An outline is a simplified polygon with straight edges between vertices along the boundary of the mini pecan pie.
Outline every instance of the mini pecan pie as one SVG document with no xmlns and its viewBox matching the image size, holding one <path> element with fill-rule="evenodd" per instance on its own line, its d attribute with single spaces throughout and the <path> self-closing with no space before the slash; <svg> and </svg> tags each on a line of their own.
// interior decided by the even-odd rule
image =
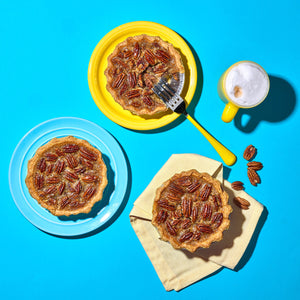
<svg viewBox="0 0 300 300">
<path fill-rule="evenodd" d="M 102 199 L 103 192 L 107 184 L 107 169 L 105 163 L 103 162 L 101 152 L 84 140 L 78 139 L 72 136 L 60 138 L 54 138 L 46 144 L 40 147 L 32 158 L 28 161 L 28 173 L 25 181 L 30 193 L 32 197 L 36 199 L 41 206 L 49 210 L 54 215 L 59 216 L 63 216 L 75 215 L 81 213 L 89 213 L 94 204 Z"/>
<path fill-rule="evenodd" d="M 165 182 L 161 187 L 157 189 L 153 207 L 153 214 L 152 223 L 158 230 L 162 240 L 169 241 L 175 249 L 183 248 L 193 252 L 199 248 L 209 248 L 212 242 L 219 241 L 223 238 L 223 231 L 228 229 L 230 223 L 229 218 L 232 209 L 228 202 L 228 194 L 222 190 L 221 183 L 206 173 L 200 173 L 195 170 L 190 170 L 175 175 Z"/>
<path fill-rule="evenodd" d="M 179 73 L 185 73 L 180 54 L 171 44 L 164 41 L 159 37 L 148 36 L 144 34 L 138 36 L 130 37 L 118 44 L 113 52 L 108 58 L 108 65 L 105 71 L 107 82 L 107 89 L 113 97 L 124 109 L 128 110 L 137 115 L 151 115 L 168 110 L 167 106 L 153 93 L 152 88 L 163 75 L 167 77 L 172 77 L 176 80 L 179 80 Z"/>
</svg>

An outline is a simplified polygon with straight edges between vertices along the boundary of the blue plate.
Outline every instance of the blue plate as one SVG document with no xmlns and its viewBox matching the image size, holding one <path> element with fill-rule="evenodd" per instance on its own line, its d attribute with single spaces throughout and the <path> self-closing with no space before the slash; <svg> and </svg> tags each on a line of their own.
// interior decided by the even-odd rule
<svg viewBox="0 0 300 300">
<path fill-rule="evenodd" d="M 117 141 L 105 130 L 94 123 L 83 119 L 67 117 L 50 120 L 40 124 L 28 132 L 22 139 L 17 146 L 14 152 L 10 163 L 9 172 L 9 182 L 11 193 L 16 204 L 21 213 L 35 226 L 44 231 L 55 235 L 64 236 L 75 236 L 85 234 L 99 228 L 111 219 L 120 206 L 124 198 L 126 192 L 128 180 L 128 175 L 127 166 L 123 151 Z M 86 140 L 101 151 L 108 170 L 108 179 L 109 183 L 104 192 L 103 199 L 99 202 L 95 204 L 90 214 L 80 214 L 76 216 L 64 217 L 58 217 L 53 215 L 47 210 L 40 206 L 36 200 L 31 197 L 25 183 L 25 179 L 27 174 L 27 164 L 29 159 L 32 158 L 38 148 L 50 140 L 55 137 L 63 137 L 69 135 Z"/>
</svg>

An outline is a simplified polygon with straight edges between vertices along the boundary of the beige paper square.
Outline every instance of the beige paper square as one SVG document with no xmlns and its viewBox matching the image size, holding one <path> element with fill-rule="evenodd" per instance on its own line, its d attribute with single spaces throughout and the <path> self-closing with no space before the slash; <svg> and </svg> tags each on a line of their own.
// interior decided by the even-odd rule
<svg viewBox="0 0 300 300">
<path fill-rule="evenodd" d="M 222 241 L 215 243 L 208 249 L 198 249 L 194 254 L 184 250 L 176 250 L 168 243 L 160 240 L 157 230 L 151 223 L 152 215 L 152 207 L 156 189 L 164 182 L 176 173 L 186 170 L 196 169 L 200 172 L 206 172 L 223 182 L 223 167 L 221 163 L 211 159 L 195 154 L 174 154 L 165 164 L 154 177 L 148 186 L 135 202 L 132 210 L 130 214 L 130 220 L 133 227 L 166 290 L 174 289 L 179 290 L 215 272 L 223 266 L 233 269 L 238 263 L 245 251 L 247 247 L 263 210 L 263 206 L 258 202 L 243 191 L 233 191 L 229 182 L 224 180 L 224 187 L 229 195 L 229 203 L 233 206 L 233 211 L 231 215 L 231 224 L 229 230 L 224 232 L 224 237 Z M 242 210 L 236 206 L 232 202 L 234 196 L 240 196 L 248 200 L 251 203 L 250 210 Z"/>
</svg>

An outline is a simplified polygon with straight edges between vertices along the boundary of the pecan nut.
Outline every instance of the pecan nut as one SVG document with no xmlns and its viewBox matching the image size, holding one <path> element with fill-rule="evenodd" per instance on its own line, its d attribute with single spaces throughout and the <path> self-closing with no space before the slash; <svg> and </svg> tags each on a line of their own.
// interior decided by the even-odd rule
<svg viewBox="0 0 300 300">
<path fill-rule="evenodd" d="M 262 169 L 263 168 L 263 164 L 260 162 L 256 161 L 252 161 L 252 162 L 247 163 L 247 165 L 249 168 L 253 168 L 252 169 L 257 171 Z"/>
<path fill-rule="evenodd" d="M 245 150 L 243 155 L 244 159 L 248 160 L 248 161 L 252 159 L 256 154 L 257 150 L 253 145 L 249 145 Z"/>
<path fill-rule="evenodd" d="M 250 203 L 250 202 L 245 199 L 241 197 L 234 197 L 234 199 L 233 200 L 236 205 L 243 209 L 249 209 Z"/>
<path fill-rule="evenodd" d="M 247 174 L 251 184 L 255 186 L 256 186 L 261 183 L 261 181 L 260 177 L 254 169 L 250 168 L 248 168 Z"/>
<path fill-rule="evenodd" d="M 231 186 L 233 189 L 239 191 L 237 190 L 242 190 L 244 189 L 244 185 L 243 182 L 239 181 L 235 181 L 233 182 L 232 182 Z"/>
</svg>

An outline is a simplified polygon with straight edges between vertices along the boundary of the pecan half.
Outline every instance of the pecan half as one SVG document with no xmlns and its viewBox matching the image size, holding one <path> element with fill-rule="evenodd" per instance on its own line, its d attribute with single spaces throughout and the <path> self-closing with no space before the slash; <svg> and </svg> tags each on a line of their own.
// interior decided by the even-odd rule
<svg viewBox="0 0 300 300">
<path fill-rule="evenodd" d="M 253 145 L 249 145 L 245 150 L 243 155 L 244 159 L 248 160 L 248 161 L 252 159 L 256 154 L 257 150 Z"/>
<path fill-rule="evenodd" d="M 165 225 L 166 223 L 166 228 L 168 232 L 172 235 L 176 235 L 177 233 L 175 229 L 169 222 L 170 221 L 166 221 Z"/>
<path fill-rule="evenodd" d="M 190 227 L 192 223 L 190 219 L 186 219 L 182 222 L 181 227 L 184 229 L 186 229 Z"/>
<path fill-rule="evenodd" d="M 193 233 L 190 231 L 188 231 L 183 234 L 182 235 L 179 239 L 179 240 L 181 243 L 190 239 L 193 237 Z"/>
<path fill-rule="evenodd" d="M 251 184 L 255 186 L 257 186 L 257 184 L 261 183 L 261 181 L 260 177 L 254 169 L 250 168 L 248 168 L 247 174 Z"/>
<path fill-rule="evenodd" d="M 223 214 L 221 213 L 215 213 L 212 218 L 212 223 L 215 224 L 215 227 L 219 227 L 221 224 L 223 220 Z"/>
<path fill-rule="evenodd" d="M 187 191 L 191 193 L 195 192 L 201 185 L 201 183 L 199 182 L 195 182 L 191 184 L 187 187 Z"/>
<path fill-rule="evenodd" d="M 160 49 L 158 49 L 155 54 L 158 59 L 163 62 L 166 63 L 170 60 L 170 56 L 167 52 Z"/>
<path fill-rule="evenodd" d="M 156 222 L 159 223 L 164 223 L 166 220 L 168 216 L 168 215 L 167 211 L 163 210 L 160 210 L 156 217 Z"/>
<path fill-rule="evenodd" d="M 122 84 L 125 79 L 126 75 L 124 73 L 120 73 L 113 82 L 112 84 L 112 88 L 119 88 Z"/>
<path fill-rule="evenodd" d="M 92 161 L 96 161 L 98 156 L 93 152 L 84 147 L 80 147 L 80 156 L 81 156 L 86 159 Z"/>
<path fill-rule="evenodd" d="M 184 198 L 182 201 L 182 212 L 185 217 L 188 218 L 190 217 L 192 210 L 192 206 L 193 204 L 191 199 Z"/>
<path fill-rule="evenodd" d="M 67 144 L 63 146 L 62 149 L 65 153 L 73 153 L 78 151 L 79 150 L 79 146 L 75 144 Z"/>
<path fill-rule="evenodd" d="M 212 214 L 212 209 L 210 204 L 206 203 L 205 203 L 202 209 L 201 216 L 202 214 L 203 219 L 210 219 Z"/>
<path fill-rule="evenodd" d="M 208 225 L 200 224 L 202 225 L 198 225 L 196 226 L 199 232 L 204 233 L 211 233 L 213 232 L 212 228 Z"/>
<path fill-rule="evenodd" d="M 201 201 L 206 201 L 208 198 L 212 188 L 212 186 L 208 184 L 205 184 L 202 188 L 199 196 Z"/>
<path fill-rule="evenodd" d="M 155 61 L 155 56 L 151 50 L 147 49 L 145 52 L 145 58 L 150 65 L 154 65 L 156 60 Z"/>
<path fill-rule="evenodd" d="M 158 200 L 157 203 L 160 207 L 164 208 L 170 211 L 175 211 L 175 209 L 176 209 L 174 205 L 170 204 L 165 200 L 161 199 L 162 200 Z"/>
<path fill-rule="evenodd" d="M 243 209 L 249 209 L 250 203 L 250 202 L 245 199 L 241 197 L 234 197 L 234 199 L 233 200 L 236 205 Z"/>
<path fill-rule="evenodd" d="M 251 168 L 256 171 L 261 170 L 263 168 L 263 164 L 260 162 L 256 161 L 252 161 L 252 162 L 247 163 L 247 165 L 250 169 Z"/>
<path fill-rule="evenodd" d="M 234 181 L 233 183 L 232 181 L 231 187 L 235 190 L 242 190 L 244 189 L 244 185 L 243 182 L 239 181 Z"/>
</svg>

